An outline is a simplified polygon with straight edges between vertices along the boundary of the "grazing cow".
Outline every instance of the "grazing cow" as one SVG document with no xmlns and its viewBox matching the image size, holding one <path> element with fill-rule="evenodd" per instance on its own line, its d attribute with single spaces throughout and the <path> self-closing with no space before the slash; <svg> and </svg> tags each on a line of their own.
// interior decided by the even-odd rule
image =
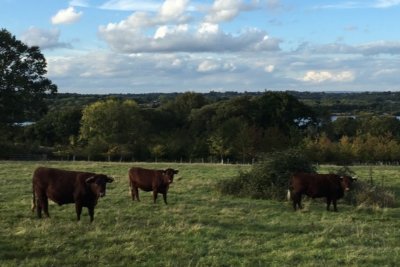
<svg viewBox="0 0 400 267">
<path fill-rule="evenodd" d="M 132 167 L 129 171 L 129 177 L 130 185 L 132 200 L 135 201 L 135 197 L 140 202 L 138 188 L 142 189 L 144 191 L 153 191 L 153 200 L 156 204 L 157 194 L 162 193 L 165 204 L 167 204 L 167 193 L 169 186 L 173 181 L 174 175 L 178 173 L 178 171 L 170 168 L 163 170 L 153 170 L 137 167 Z"/>
<path fill-rule="evenodd" d="M 94 218 L 94 209 L 97 203 L 99 197 L 104 197 L 106 192 L 106 183 L 112 183 L 113 179 L 103 174 L 98 174 L 86 172 L 70 171 L 44 167 L 39 167 L 34 171 L 33 178 L 33 194 L 32 213 L 36 207 L 37 217 L 42 218 L 42 209 L 47 217 L 49 217 L 48 206 L 48 198 L 60 205 L 72 203 L 75 203 L 77 218 L 79 222 L 82 209 L 82 207 L 87 207 L 89 212 L 91 223 Z"/>
<path fill-rule="evenodd" d="M 312 198 L 326 197 L 327 206 L 327 210 L 330 211 L 330 204 L 333 203 L 334 211 L 337 211 L 337 200 L 343 197 L 345 191 L 349 191 L 351 186 L 352 182 L 357 179 L 349 176 L 342 176 L 334 174 L 326 174 L 304 173 L 297 173 L 292 176 L 290 183 L 290 188 L 288 191 L 288 198 L 293 200 L 293 207 L 295 211 L 297 207 L 300 209 L 302 208 L 301 201 L 302 195 L 304 194 Z"/>
</svg>

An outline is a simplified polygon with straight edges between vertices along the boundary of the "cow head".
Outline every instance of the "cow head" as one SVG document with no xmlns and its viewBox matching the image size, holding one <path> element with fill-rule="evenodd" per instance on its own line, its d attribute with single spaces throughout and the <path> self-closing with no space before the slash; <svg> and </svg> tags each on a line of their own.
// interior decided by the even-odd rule
<svg viewBox="0 0 400 267">
<path fill-rule="evenodd" d="M 180 171 L 176 170 L 172 169 L 173 168 L 169 168 L 167 169 L 162 171 L 163 175 L 163 177 L 164 183 L 168 184 L 168 185 L 172 183 L 173 181 L 174 175 L 178 173 Z"/>
<path fill-rule="evenodd" d="M 85 182 L 91 186 L 93 193 L 94 193 L 99 197 L 104 197 L 106 193 L 106 184 L 114 181 L 114 179 L 105 175 L 101 174 L 97 174 L 95 175 L 90 177 L 85 180 Z"/>
<path fill-rule="evenodd" d="M 340 180 L 342 188 L 346 191 L 349 191 L 353 182 L 353 181 L 357 180 L 357 178 L 353 178 L 349 176 L 340 176 Z"/>
</svg>

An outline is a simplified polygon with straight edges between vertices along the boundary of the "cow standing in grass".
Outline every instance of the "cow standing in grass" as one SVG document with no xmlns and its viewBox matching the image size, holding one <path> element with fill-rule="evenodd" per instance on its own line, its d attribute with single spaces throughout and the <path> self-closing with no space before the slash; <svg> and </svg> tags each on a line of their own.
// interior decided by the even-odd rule
<svg viewBox="0 0 400 267">
<path fill-rule="evenodd" d="M 156 203 L 157 195 L 158 193 L 162 193 L 165 204 L 167 204 L 167 193 L 169 186 L 173 181 L 174 175 L 178 173 L 178 171 L 170 168 L 163 170 L 154 170 L 137 167 L 132 167 L 129 171 L 129 179 L 132 199 L 134 202 L 135 198 L 140 202 L 138 188 L 144 191 L 153 191 L 153 202 Z"/>
<path fill-rule="evenodd" d="M 293 207 L 295 211 L 297 208 L 302 209 L 301 200 L 303 194 L 308 196 L 312 198 L 317 198 L 326 197 L 327 209 L 329 212 L 331 203 L 333 203 L 334 211 L 338 212 L 337 211 L 337 200 L 343 197 L 345 191 L 349 191 L 351 187 L 352 182 L 356 180 L 349 176 L 342 176 L 334 174 L 327 174 L 305 173 L 298 173 L 293 175 L 290 181 L 290 188 L 288 191 L 288 198 L 293 200 Z"/>
<path fill-rule="evenodd" d="M 87 172 L 70 171 L 44 167 L 39 167 L 34 171 L 33 178 L 33 196 L 32 211 L 36 209 L 37 215 L 40 219 L 42 216 L 42 210 L 47 217 L 49 217 L 48 206 L 48 199 L 50 199 L 59 205 L 75 203 L 77 218 L 79 222 L 81 214 L 82 207 L 87 207 L 89 212 L 90 220 L 92 222 L 94 218 L 94 209 L 97 203 L 99 197 L 104 197 L 106 193 L 106 184 L 113 182 L 113 179 L 103 174 L 98 174 Z"/>
</svg>

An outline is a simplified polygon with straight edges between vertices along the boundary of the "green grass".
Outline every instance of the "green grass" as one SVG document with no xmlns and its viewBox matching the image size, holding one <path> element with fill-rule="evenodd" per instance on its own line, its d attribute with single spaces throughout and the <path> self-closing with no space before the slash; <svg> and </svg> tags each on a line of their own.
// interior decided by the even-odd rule
<svg viewBox="0 0 400 267">
<path fill-rule="evenodd" d="M 94 162 L 6 162 L 2 161 L 0 167 L 0 266 L 297 266 L 398 266 L 400 259 L 400 208 L 372 209 L 361 209 L 338 202 L 339 213 L 325 211 L 325 204 L 318 201 L 306 201 L 306 210 L 294 213 L 288 202 L 247 199 L 219 195 L 214 187 L 218 180 L 235 176 L 239 170 L 246 170 L 249 166 L 229 165 L 174 164 L 134 164 L 152 168 L 174 167 L 180 171 L 170 189 L 168 196 L 169 205 L 164 205 L 161 195 L 156 205 L 152 204 L 151 193 L 140 191 L 141 202 L 132 202 L 129 193 L 127 171 L 133 164 Z M 95 211 L 95 220 L 91 225 L 85 208 L 80 222 L 76 222 L 74 205 L 57 206 L 53 202 L 48 209 L 52 218 L 39 220 L 30 210 L 32 194 L 31 189 L 31 176 L 35 168 L 42 165 L 67 169 L 92 171 L 112 175 L 116 181 L 107 187 L 107 197 L 100 199 Z M 373 175 L 376 181 L 390 187 L 398 194 L 400 190 L 400 167 L 374 166 Z M 369 167 L 358 166 L 353 168 L 362 180 L 369 180 Z M 328 171 L 334 167 L 324 165 L 319 171 Z"/>
</svg>

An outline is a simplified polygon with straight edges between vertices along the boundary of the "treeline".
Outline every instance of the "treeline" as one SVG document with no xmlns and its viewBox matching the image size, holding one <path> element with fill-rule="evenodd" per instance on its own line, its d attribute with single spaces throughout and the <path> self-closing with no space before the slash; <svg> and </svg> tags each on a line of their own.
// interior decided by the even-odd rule
<svg viewBox="0 0 400 267">
<path fill-rule="evenodd" d="M 367 114 L 372 115 L 390 114 L 388 115 L 400 115 L 400 92 L 311 92 L 287 91 L 285 92 L 295 97 L 301 102 L 322 113 L 323 110 L 326 115 L 339 114 L 363 115 Z M 47 96 L 46 103 L 51 111 L 55 110 L 75 107 L 79 107 L 112 97 L 113 98 L 122 100 L 131 99 L 138 103 L 141 107 L 156 107 L 168 101 L 175 99 L 180 93 L 154 93 L 132 94 L 118 94 L 100 95 L 92 94 L 88 95 L 68 93 L 61 93 Z M 259 96 L 263 94 L 262 92 L 236 92 L 234 91 L 220 92 L 211 91 L 206 93 L 201 93 L 209 102 L 215 102 L 229 99 L 241 96 Z"/>
<path fill-rule="evenodd" d="M 188 92 L 155 99 L 149 96 L 148 103 L 135 101 L 131 96 L 123 98 L 111 96 L 98 100 L 91 99 L 90 103 L 83 105 L 73 105 L 63 108 L 53 109 L 35 123 L 28 125 L 12 124 L 0 143 L 2 159 L 17 154 L 45 154 L 51 157 L 66 159 L 163 161 L 253 163 L 260 154 L 298 146 L 316 162 L 350 163 L 357 162 L 400 162 L 400 122 L 395 116 L 387 115 L 342 116 L 332 122 L 328 112 L 305 104 L 288 92 L 268 92 L 253 94 L 230 95 L 229 97 L 208 97 L 204 94 Z"/>
<path fill-rule="evenodd" d="M 49 152 L 60 157 L 119 160 L 149 160 L 235 162 L 253 162 L 258 154 L 297 145 L 302 138 L 304 131 L 311 125 L 317 125 L 317 120 L 313 110 L 289 94 L 280 92 L 268 92 L 257 95 L 244 95 L 216 101 L 207 98 L 202 94 L 187 92 L 162 102 L 156 107 L 142 106 L 132 99 L 119 99 L 112 97 L 78 108 L 52 110 L 36 123 L 25 126 L 13 126 L 13 136 L 8 136 L 8 147 L 3 146 L 2 155 L 27 151 L 32 153 Z"/>
<path fill-rule="evenodd" d="M 363 162 L 374 163 L 378 162 L 385 163 L 399 163 L 400 159 L 400 122 L 397 117 L 388 115 L 383 115 L 379 116 L 340 117 L 335 121 L 325 124 L 321 130 L 304 138 L 303 144 L 310 158 L 317 162 L 332 162 L 340 164 L 348 164 L 356 162 Z"/>
</svg>

